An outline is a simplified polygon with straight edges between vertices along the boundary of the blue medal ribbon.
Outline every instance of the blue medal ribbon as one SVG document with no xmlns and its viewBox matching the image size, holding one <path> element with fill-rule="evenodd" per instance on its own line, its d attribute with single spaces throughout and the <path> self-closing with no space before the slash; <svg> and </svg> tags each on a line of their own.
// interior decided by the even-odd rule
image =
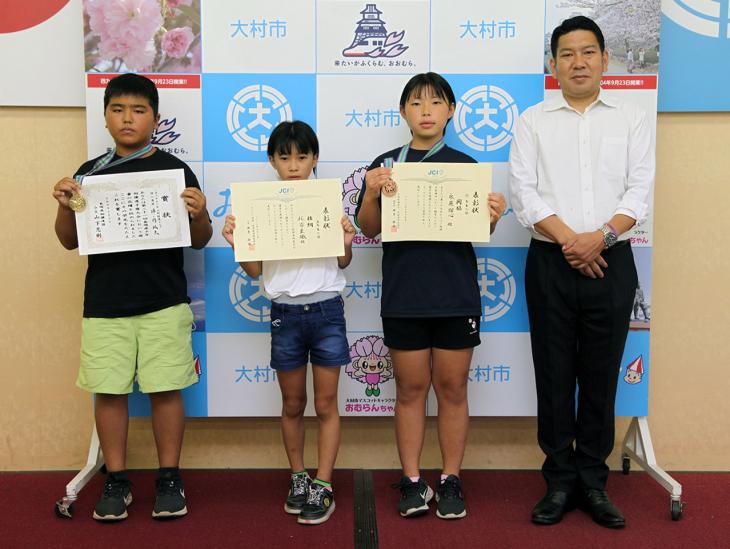
<svg viewBox="0 0 730 549">
<path fill-rule="evenodd" d="M 94 165 L 90 171 L 84 174 L 76 176 L 76 180 L 80 185 L 84 177 L 89 176 L 103 169 L 113 167 L 130 161 L 143 156 L 152 151 L 153 147 L 151 142 L 144 147 L 128 155 L 113 161 L 112 160 L 116 153 L 116 148 L 113 149 L 94 163 Z"/>
</svg>

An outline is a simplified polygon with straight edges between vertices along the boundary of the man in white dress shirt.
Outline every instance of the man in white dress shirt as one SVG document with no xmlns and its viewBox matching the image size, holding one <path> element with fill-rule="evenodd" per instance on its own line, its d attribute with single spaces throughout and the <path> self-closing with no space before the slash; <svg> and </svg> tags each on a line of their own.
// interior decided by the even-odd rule
<svg viewBox="0 0 730 549">
<path fill-rule="evenodd" d="M 532 238 L 527 260 L 525 282 L 538 401 L 538 441 L 546 457 L 542 468 L 548 491 L 531 512 L 536 524 L 555 524 L 578 503 L 601 526 L 623 528 L 624 516 L 610 501 L 605 490 L 608 471 L 606 460 L 614 447 L 614 406 L 618 376 L 638 279 L 627 231 L 646 219 L 655 163 L 650 127 L 645 112 L 600 88 L 600 78 L 609 65 L 602 31 L 591 19 L 580 16 L 563 21 L 552 34 L 550 67 L 563 92 L 525 111 L 519 121 L 510 151 L 510 189 L 512 206 L 520 223 L 530 230 Z M 577 414 L 575 400 L 576 382 L 579 388 Z"/>
</svg>

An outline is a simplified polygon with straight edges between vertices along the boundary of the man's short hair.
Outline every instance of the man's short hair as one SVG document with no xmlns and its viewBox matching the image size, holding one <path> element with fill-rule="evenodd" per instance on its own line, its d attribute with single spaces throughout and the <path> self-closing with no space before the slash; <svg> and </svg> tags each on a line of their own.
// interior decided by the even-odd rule
<svg viewBox="0 0 730 549">
<path fill-rule="evenodd" d="M 109 81 L 104 94 L 104 110 L 105 112 L 112 98 L 123 96 L 140 96 L 147 99 L 156 117 L 158 113 L 159 101 L 158 91 L 153 81 L 146 77 L 136 74 L 130 73 L 126 73 L 113 78 Z"/>
<path fill-rule="evenodd" d="M 561 36 L 577 30 L 584 30 L 592 32 L 595 36 L 598 42 L 601 53 L 605 51 L 605 42 L 603 34 L 599 26 L 590 18 L 583 16 L 576 16 L 565 20 L 553 30 L 551 41 L 551 53 L 554 60 L 557 56 L 558 43 Z"/>
</svg>

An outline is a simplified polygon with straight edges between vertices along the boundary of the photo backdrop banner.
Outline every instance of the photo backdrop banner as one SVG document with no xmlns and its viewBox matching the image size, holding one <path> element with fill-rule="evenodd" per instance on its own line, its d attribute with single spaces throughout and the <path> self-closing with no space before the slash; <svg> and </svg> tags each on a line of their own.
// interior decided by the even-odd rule
<svg viewBox="0 0 730 549">
<path fill-rule="evenodd" d="M 527 108 L 560 91 L 549 71 L 550 31 L 564 19 L 580 13 L 594 17 L 604 29 L 611 62 L 602 87 L 642 106 L 656 125 L 659 1 L 614 1 L 604 10 L 601 2 L 577 0 L 471 1 L 436 0 L 364 1 L 337 0 L 217 2 L 210 0 L 135 0 L 145 20 L 111 8 L 125 1 L 87 0 L 84 15 L 89 156 L 94 158 L 113 145 L 103 123 L 103 95 L 106 84 L 117 72 L 146 72 L 160 88 L 160 123 L 153 138 L 154 144 L 186 161 L 196 173 L 207 197 L 215 235 L 203 251 L 186 250 L 185 259 L 195 321 L 193 344 L 201 374 L 199 383 L 184 391 L 188 416 L 278 416 L 282 405 L 275 371 L 270 368 L 270 305 L 259 280 L 251 280 L 238 265 L 221 235 L 224 218 L 230 211 L 230 182 L 275 180 L 265 152 L 271 129 L 282 120 L 302 119 L 316 130 L 321 144 L 317 177 L 341 179 L 343 211 L 352 218 L 368 164 L 379 154 L 409 141 L 410 133 L 397 105 L 404 85 L 413 74 L 436 70 L 448 79 L 457 97 L 456 113 L 446 132 L 447 144 L 493 166 L 493 190 L 507 194 L 508 154 L 515 122 Z M 482 303 L 482 344 L 476 349 L 469 374 L 470 413 L 475 416 L 529 416 L 537 414 L 524 287 L 524 269 L 529 236 L 508 208 L 488 246 L 475 246 Z M 340 377 L 340 412 L 347 416 L 392 416 L 396 400 L 392 363 L 383 342 L 379 309 L 382 284 L 380 239 L 357 234 L 344 292 L 351 360 Z M 641 286 L 637 293 L 629 336 L 618 377 L 617 415 L 646 416 L 648 400 L 652 227 L 651 219 L 631 233 Z M 134 415 L 150 414 L 147 398 L 135 392 L 130 406 Z M 428 404 L 429 415 L 437 411 L 433 397 Z"/>
</svg>

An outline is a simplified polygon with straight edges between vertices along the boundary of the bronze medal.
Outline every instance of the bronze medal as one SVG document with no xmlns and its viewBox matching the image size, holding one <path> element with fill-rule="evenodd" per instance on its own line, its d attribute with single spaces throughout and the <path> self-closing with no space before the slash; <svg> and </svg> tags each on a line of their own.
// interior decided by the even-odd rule
<svg viewBox="0 0 730 549">
<path fill-rule="evenodd" d="M 389 198 L 395 196 L 397 193 L 397 185 L 395 181 L 391 179 L 391 180 L 382 187 L 382 194 Z"/>
<path fill-rule="evenodd" d="M 81 212 L 85 209 L 86 205 L 86 200 L 81 194 L 74 192 L 69 199 L 69 205 L 70 209 L 77 213 Z"/>
</svg>

